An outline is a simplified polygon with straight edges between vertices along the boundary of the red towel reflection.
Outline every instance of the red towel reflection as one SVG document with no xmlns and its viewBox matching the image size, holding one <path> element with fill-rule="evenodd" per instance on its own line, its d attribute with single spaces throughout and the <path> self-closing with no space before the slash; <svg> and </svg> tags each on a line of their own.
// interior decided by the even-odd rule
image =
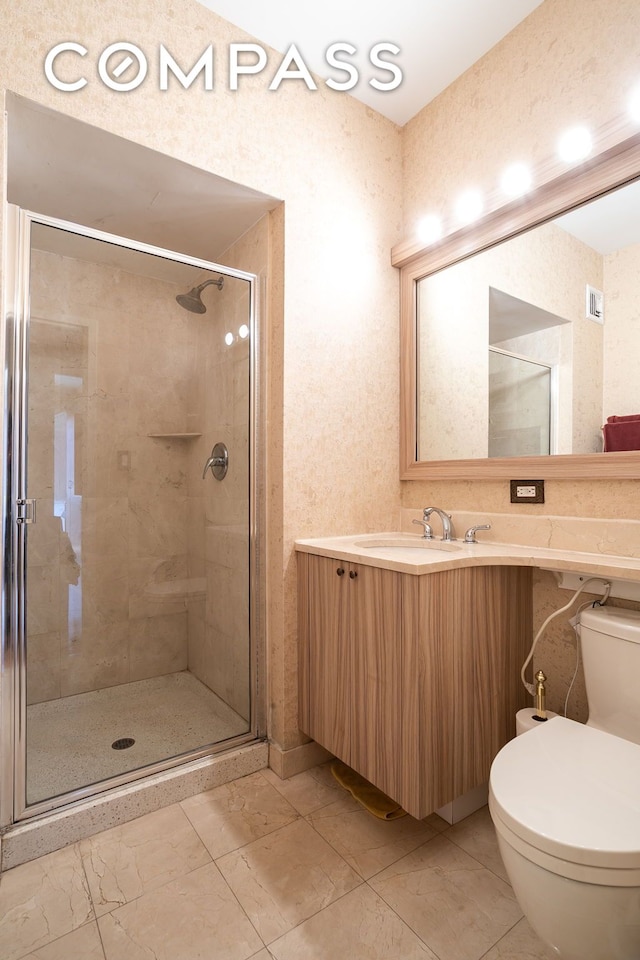
<svg viewBox="0 0 640 960">
<path fill-rule="evenodd" d="M 624 416 L 614 416 L 608 417 L 607 422 L 603 427 L 604 443 L 604 452 L 635 450 L 640 450 L 640 414 Z"/>
</svg>

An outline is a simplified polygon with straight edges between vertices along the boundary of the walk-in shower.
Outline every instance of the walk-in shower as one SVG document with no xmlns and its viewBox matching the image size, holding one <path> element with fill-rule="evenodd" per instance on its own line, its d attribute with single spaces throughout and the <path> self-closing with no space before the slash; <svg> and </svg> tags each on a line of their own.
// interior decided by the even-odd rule
<svg viewBox="0 0 640 960">
<path fill-rule="evenodd" d="M 260 733 L 256 712 L 257 496 L 256 482 L 257 368 L 256 275 L 10 208 L 9 227 L 15 234 L 15 249 L 7 268 L 6 324 L 2 725 L 2 825 L 26 819 L 177 764 L 249 742 Z M 204 470 L 214 449 L 226 451 L 225 471 Z M 245 323 L 251 336 L 224 341 L 231 324 Z M 200 294 L 210 284 L 219 289 L 205 311 Z"/>
</svg>

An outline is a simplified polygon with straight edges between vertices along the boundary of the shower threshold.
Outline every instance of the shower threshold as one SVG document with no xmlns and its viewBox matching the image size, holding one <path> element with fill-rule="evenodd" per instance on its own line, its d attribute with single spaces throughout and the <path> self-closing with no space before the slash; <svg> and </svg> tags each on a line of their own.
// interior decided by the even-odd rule
<svg viewBox="0 0 640 960">
<path fill-rule="evenodd" d="M 182 754 L 224 741 L 248 732 L 250 724 L 187 670 L 177 673 L 128 683 L 32 705 L 27 708 L 27 804 L 32 805 Z"/>
</svg>

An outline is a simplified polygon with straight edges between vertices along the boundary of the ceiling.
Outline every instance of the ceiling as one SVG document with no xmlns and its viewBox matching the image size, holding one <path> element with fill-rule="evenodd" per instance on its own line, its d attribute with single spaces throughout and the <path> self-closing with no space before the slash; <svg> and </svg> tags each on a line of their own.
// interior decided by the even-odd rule
<svg viewBox="0 0 640 960">
<path fill-rule="evenodd" d="M 278 199 L 228 180 L 10 93 L 7 97 L 8 131 L 7 168 L 7 194 L 9 202 L 28 210 L 216 263 L 232 243 L 278 203 Z M 177 282 L 194 283 L 193 269 L 158 258 L 147 257 L 144 273 Z M 72 237 L 58 234 L 57 252 L 71 256 L 80 256 Z M 116 254 L 115 247 L 104 247 L 104 262 Z M 87 246 L 92 259 L 98 259 L 96 242 Z M 51 241 L 53 231 L 41 235 Z"/>
<path fill-rule="evenodd" d="M 333 42 L 348 42 L 357 48 L 359 54 L 350 59 L 359 71 L 359 82 L 350 94 L 398 124 L 403 125 L 494 46 L 544 0 L 394 0 L 371 0 L 363 1 L 327 0 L 313 4 L 294 0 L 198 0 L 204 5 L 256 39 L 282 53 L 294 42 L 307 67 L 319 77 L 344 81 L 346 75 L 328 67 L 324 53 Z M 402 69 L 404 80 L 397 89 L 385 92 L 376 91 L 368 82 L 375 77 L 387 83 L 391 75 L 372 68 L 368 55 L 371 47 L 378 42 L 396 43 L 401 52 L 396 58 L 387 53 L 382 57 L 395 63 Z M 270 77 L 278 68 L 281 59 L 275 59 L 266 66 Z M 237 43 L 247 39 L 239 33 Z"/>
<path fill-rule="evenodd" d="M 566 319 L 551 313 L 533 304 L 490 286 L 489 291 L 489 345 L 498 345 L 517 337 L 568 323 Z"/>
<path fill-rule="evenodd" d="M 555 223 L 603 256 L 640 242 L 640 219 L 637 214 L 640 204 L 640 179 L 586 204 L 563 216 L 556 218 Z"/>
</svg>

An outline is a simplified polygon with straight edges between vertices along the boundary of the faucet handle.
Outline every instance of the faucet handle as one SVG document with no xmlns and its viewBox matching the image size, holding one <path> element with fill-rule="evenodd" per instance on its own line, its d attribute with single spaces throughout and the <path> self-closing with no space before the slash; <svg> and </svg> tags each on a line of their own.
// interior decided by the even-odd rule
<svg viewBox="0 0 640 960">
<path fill-rule="evenodd" d="M 423 534 L 423 538 L 428 539 L 434 539 L 433 531 L 430 525 L 426 519 L 421 520 L 419 519 L 413 519 L 412 522 L 414 524 L 418 524 L 422 525 L 424 529 Z"/>
<path fill-rule="evenodd" d="M 481 530 L 487 530 L 491 529 L 491 524 L 480 524 L 471 527 L 466 531 L 464 539 L 464 543 L 476 543 L 478 542 L 475 536 L 476 531 Z"/>
</svg>

